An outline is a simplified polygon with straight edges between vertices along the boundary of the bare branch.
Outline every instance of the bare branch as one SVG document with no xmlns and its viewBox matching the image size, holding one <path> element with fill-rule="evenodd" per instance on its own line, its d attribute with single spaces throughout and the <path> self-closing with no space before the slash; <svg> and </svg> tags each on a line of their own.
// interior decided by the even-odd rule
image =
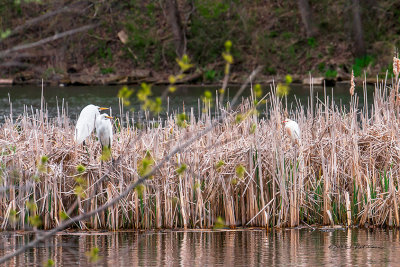
<svg viewBox="0 0 400 267">
<path fill-rule="evenodd" d="M 36 42 L 26 44 L 18 45 L 6 50 L 0 51 L 0 58 L 2 58 L 10 54 L 11 53 L 30 48 L 36 47 L 55 40 L 71 35 L 81 32 L 86 31 L 95 27 L 99 25 L 97 24 L 92 24 L 84 26 L 78 28 L 67 31 L 61 33 L 57 33 L 53 36 L 42 39 Z"/>
</svg>

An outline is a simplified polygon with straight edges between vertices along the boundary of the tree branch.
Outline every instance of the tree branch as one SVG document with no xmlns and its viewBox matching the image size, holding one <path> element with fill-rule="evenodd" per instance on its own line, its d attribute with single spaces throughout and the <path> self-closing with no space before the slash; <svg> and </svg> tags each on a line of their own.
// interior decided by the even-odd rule
<svg viewBox="0 0 400 267">
<path fill-rule="evenodd" d="M 8 55 L 8 54 L 22 50 L 31 48 L 39 46 L 52 41 L 71 35 L 91 29 L 96 27 L 100 24 L 91 24 L 89 25 L 83 26 L 78 28 L 67 31 L 60 33 L 56 33 L 55 35 L 40 40 L 32 43 L 24 44 L 15 46 L 6 50 L 0 51 L 0 58 L 2 58 Z"/>
</svg>

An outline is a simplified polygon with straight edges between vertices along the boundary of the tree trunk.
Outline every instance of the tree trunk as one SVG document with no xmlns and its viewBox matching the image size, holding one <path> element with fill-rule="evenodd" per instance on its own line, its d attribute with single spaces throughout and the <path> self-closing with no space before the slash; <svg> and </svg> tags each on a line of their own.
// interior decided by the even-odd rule
<svg viewBox="0 0 400 267">
<path fill-rule="evenodd" d="M 363 31 L 361 19 L 360 9 L 360 5 L 359 0 L 352 0 L 352 5 L 353 25 L 353 30 L 355 46 L 355 53 L 356 57 L 361 57 L 365 55 L 366 54 L 365 45 L 363 37 Z"/>
<path fill-rule="evenodd" d="M 315 35 L 317 32 L 317 31 L 313 23 L 312 18 L 310 6 L 307 0 L 298 0 L 298 5 L 301 16 L 306 32 L 307 37 L 309 38 L 315 36 Z"/>
<path fill-rule="evenodd" d="M 184 33 L 178 8 L 176 0 L 166 0 L 166 14 L 169 25 L 170 24 L 174 37 L 175 47 L 177 56 L 180 57 L 185 53 L 185 44 Z"/>
</svg>

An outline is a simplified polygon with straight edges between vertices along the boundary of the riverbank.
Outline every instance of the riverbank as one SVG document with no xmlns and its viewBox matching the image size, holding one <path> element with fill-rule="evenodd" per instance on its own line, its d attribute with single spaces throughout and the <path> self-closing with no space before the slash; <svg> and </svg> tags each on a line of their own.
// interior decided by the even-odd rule
<svg viewBox="0 0 400 267">
<path fill-rule="evenodd" d="M 85 85 L 89 86 L 98 85 L 137 85 L 143 82 L 158 85 L 167 85 L 170 83 L 169 79 L 170 73 L 164 73 L 143 69 L 137 69 L 135 70 L 122 72 L 118 74 L 90 74 L 80 73 L 56 75 L 43 80 L 44 84 L 54 86 L 76 86 Z M 308 84 L 333 86 L 337 83 L 350 83 L 350 75 L 339 76 L 334 78 L 312 77 L 312 81 L 310 81 L 310 75 L 302 75 L 294 74 L 290 75 L 293 83 L 298 84 L 310 85 Z M 195 72 L 185 75 L 183 79 L 179 80 L 176 84 L 194 85 L 203 86 L 221 86 L 221 82 L 213 82 L 207 81 L 204 77 L 205 73 L 197 69 Z M 13 77 L 0 79 L 0 85 L 26 85 L 41 84 L 43 79 L 35 77 L 25 73 L 21 73 Z M 256 78 L 254 82 L 262 84 L 278 83 L 282 82 L 284 83 L 286 79 L 286 75 L 267 75 L 259 74 Z M 229 80 L 229 84 L 242 84 L 247 78 L 246 73 L 240 72 L 232 75 Z M 360 77 L 355 79 L 361 82 L 365 80 L 369 84 L 374 84 L 378 81 L 376 77 L 372 77 L 362 78 Z M 389 79 L 387 83 L 392 83 Z"/>
<path fill-rule="evenodd" d="M 199 228 L 252 226 L 269 227 L 294 227 L 302 224 L 400 226 L 398 186 L 400 140 L 397 134 L 400 128 L 394 91 L 378 85 L 370 108 L 358 110 L 358 98 L 353 96 L 347 106 L 338 106 L 327 96 L 322 100 L 311 97 L 308 108 L 296 105 L 288 109 L 289 117 L 298 121 L 302 134 L 300 147 L 291 143 L 281 125 L 286 107 L 272 90 L 258 111 L 270 115 L 259 118 L 254 112 L 252 102 L 247 99 L 211 131 L 171 158 L 143 185 L 132 191 L 118 203 L 93 218 L 79 222 L 74 227 L 81 229 L 106 229 Z M 57 226 L 63 219 L 93 210 L 116 197 L 128 186 L 146 173 L 176 146 L 210 125 L 218 117 L 211 117 L 211 107 L 200 106 L 201 114 L 195 118 L 193 109 L 186 111 L 186 116 L 171 113 L 166 120 L 157 119 L 139 123 L 138 119 L 127 113 L 116 120 L 112 152 L 113 162 L 102 157 L 99 143 L 91 138 L 84 148 L 73 143 L 74 127 L 62 109 L 56 118 L 48 119 L 46 110 L 28 111 L 16 119 L 7 118 L 0 133 L 1 157 L 1 168 L 0 216 L 2 229 L 25 229 L 33 226 L 48 229 Z"/>
</svg>

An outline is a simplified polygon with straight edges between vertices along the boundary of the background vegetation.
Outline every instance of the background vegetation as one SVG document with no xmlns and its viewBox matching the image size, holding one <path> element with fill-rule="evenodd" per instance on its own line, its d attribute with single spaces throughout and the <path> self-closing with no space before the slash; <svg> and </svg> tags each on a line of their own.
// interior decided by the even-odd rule
<svg viewBox="0 0 400 267">
<path fill-rule="evenodd" d="M 24 43 L 31 43 L 83 25 L 96 24 L 95 28 L 15 53 L 8 54 L 0 65 L 0 76 L 5 77 L 16 77 L 17 81 L 27 81 L 38 76 L 48 80 L 63 81 L 75 73 L 101 76 L 115 74 L 132 77 L 132 70 L 143 69 L 148 71 L 141 74 L 139 78 L 167 81 L 168 72 L 174 72 L 176 58 L 185 51 L 196 63 L 197 72 L 202 74 L 194 82 L 215 82 L 224 75 L 224 63 L 220 53 L 226 40 L 232 40 L 234 47 L 232 53 L 235 60 L 232 70 L 239 75 L 260 64 L 266 66 L 262 74 L 269 76 L 297 74 L 301 77 L 308 77 L 310 71 L 315 76 L 324 76 L 328 78 L 348 78 L 353 68 L 357 77 L 365 71 L 370 74 L 383 73 L 390 67 L 393 53 L 400 44 L 400 3 L 393 1 L 371 1 L 339 0 L 279 1 L 195 0 L 92 1 L 4 0 L 0 2 L 0 51 Z M 310 30 L 302 17 L 300 5 L 308 4 Z M 175 33 L 173 12 L 177 12 L 175 19 L 181 32 Z M 55 12 L 56 14 L 37 21 L 31 21 Z M 356 21 L 359 15 L 362 28 L 357 28 Z M 232 76 L 233 81 L 239 77 Z M 353 8 L 359 5 L 358 11 Z"/>
</svg>

